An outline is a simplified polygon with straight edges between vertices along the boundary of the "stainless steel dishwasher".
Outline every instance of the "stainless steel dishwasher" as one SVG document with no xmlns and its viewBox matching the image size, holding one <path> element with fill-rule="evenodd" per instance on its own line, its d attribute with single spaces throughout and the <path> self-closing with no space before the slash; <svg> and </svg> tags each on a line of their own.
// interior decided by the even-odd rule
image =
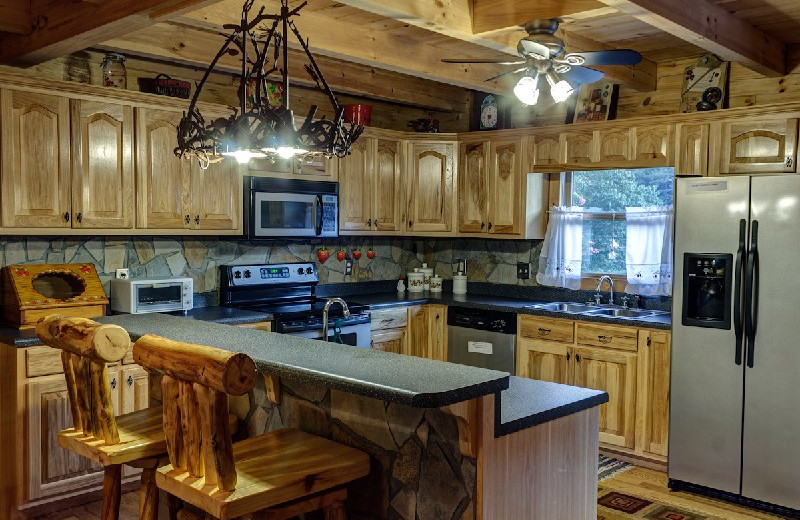
<svg viewBox="0 0 800 520">
<path fill-rule="evenodd" d="M 509 312 L 495 311 L 449 306 L 448 311 L 448 361 L 461 364 L 504 371 L 515 375 L 515 345 L 517 322 L 517 314 Z"/>
</svg>

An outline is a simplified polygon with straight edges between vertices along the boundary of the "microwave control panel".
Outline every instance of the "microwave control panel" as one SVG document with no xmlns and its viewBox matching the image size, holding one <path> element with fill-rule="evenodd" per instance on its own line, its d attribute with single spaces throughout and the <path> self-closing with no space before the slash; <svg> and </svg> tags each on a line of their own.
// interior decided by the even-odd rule
<svg viewBox="0 0 800 520">
<path fill-rule="evenodd" d="M 319 282 L 315 265 L 311 262 L 301 262 L 303 263 L 268 264 L 226 266 L 226 278 L 228 286 L 246 286 L 307 283 Z"/>
<path fill-rule="evenodd" d="M 334 195 L 322 195 L 322 212 L 323 216 L 322 227 L 322 236 L 338 236 L 338 197 Z"/>
</svg>

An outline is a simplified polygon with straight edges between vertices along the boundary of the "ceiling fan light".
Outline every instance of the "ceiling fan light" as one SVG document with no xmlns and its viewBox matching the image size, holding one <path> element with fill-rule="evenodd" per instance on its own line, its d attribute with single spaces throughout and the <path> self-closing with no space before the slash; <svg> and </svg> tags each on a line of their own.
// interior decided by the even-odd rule
<svg viewBox="0 0 800 520">
<path fill-rule="evenodd" d="M 559 78 L 554 72 L 551 71 L 547 73 L 546 78 L 550 86 L 552 99 L 557 103 L 565 101 L 574 91 L 573 87 L 565 80 Z"/>
<path fill-rule="evenodd" d="M 539 94 L 539 90 L 537 86 L 538 75 L 536 79 L 529 76 L 523 76 L 514 88 L 514 93 L 519 100 L 524 104 L 530 106 L 534 105 L 538 102 Z"/>
</svg>

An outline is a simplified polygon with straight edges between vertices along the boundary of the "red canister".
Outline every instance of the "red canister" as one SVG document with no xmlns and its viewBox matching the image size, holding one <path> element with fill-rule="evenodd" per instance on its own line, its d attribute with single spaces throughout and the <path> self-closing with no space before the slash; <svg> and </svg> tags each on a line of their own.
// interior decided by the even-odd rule
<svg viewBox="0 0 800 520">
<path fill-rule="evenodd" d="M 368 126 L 370 125 L 371 105 L 359 104 L 347 104 L 343 105 L 344 117 L 355 125 L 361 125 Z"/>
</svg>

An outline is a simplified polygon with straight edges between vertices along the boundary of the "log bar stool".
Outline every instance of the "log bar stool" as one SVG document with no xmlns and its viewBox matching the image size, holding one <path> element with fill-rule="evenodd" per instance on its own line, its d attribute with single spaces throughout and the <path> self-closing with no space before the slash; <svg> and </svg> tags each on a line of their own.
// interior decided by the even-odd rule
<svg viewBox="0 0 800 520">
<path fill-rule="evenodd" d="M 131 346 L 129 334 L 120 326 L 98 323 L 85 318 L 50 315 L 40 320 L 35 327 L 38 337 L 48 346 L 60 349 L 73 421 L 73 428 L 58 432 L 58 445 L 104 465 L 102 520 L 113 520 L 119 517 L 122 463 L 142 468 L 139 515 L 140 519 L 155 520 L 157 516 L 158 490 L 153 479 L 159 456 L 165 455 L 166 447 L 163 433 L 161 407 L 152 407 L 115 418 L 112 408 L 111 391 L 106 363 L 120 361 Z"/>
<path fill-rule="evenodd" d="M 258 513 L 255 518 L 282 520 L 322 508 L 326 520 L 345 520 L 346 484 L 369 473 L 369 457 L 361 451 L 294 429 L 281 429 L 232 444 L 227 422 L 228 406 L 227 394 L 241 395 L 249 391 L 255 381 L 255 365 L 249 356 L 211 347 L 177 342 L 153 335 L 144 335 L 134 345 L 134 360 L 143 367 L 165 373 L 162 380 L 164 427 L 169 463 L 157 469 L 155 478 L 158 487 L 221 520 Z M 184 508 L 178 518 L 194 517 Z"/>
</svg>

